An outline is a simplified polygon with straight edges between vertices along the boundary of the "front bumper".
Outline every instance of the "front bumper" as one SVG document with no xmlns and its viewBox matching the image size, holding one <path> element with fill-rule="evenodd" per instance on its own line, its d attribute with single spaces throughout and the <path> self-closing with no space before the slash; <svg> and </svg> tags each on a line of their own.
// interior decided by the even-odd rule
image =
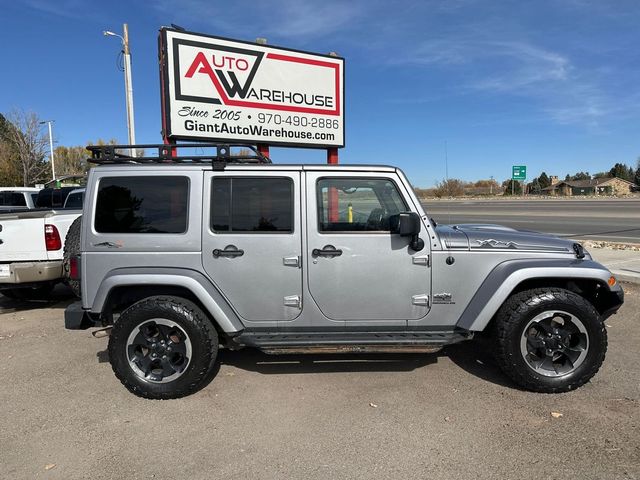
<svg viewBox="0 0 640 480">
<path fill-rule="evenodd" d="M 71 304 L 66 308 L 64 313 L 65 319 L 65 328 L 72 330 L 82 330 L 93 327 L 99 326 L 101 325 L 99 319 L 88 311 L 83 309 L 81 300 Z"/>
<path fill-rule="evenodd" d="M 62 277 L 62 260 L 54 261 L 32 262 L 18 262 L 0 265 L 0 288 L 4 284 L 9 284 L 14 285 L 18 284 L 33 283 L 57 280 Z"/>
<path fill-rule="evenodd" d="M 604 309 L 602 311 L 601 317 L 603 321 L 609 317 L 617 312 L 624 302 L 624 292 L 622 288 L 618 286 L 618 289 L 612 290 L 608 292 L 606 297 L 603 302 Z"/>
</svg>

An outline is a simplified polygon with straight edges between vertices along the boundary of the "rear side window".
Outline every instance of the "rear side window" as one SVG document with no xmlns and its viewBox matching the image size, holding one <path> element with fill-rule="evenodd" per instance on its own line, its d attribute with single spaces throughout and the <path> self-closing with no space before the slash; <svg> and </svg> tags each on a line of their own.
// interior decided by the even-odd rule
<svg viewBox="0 0 640 480">
<path fill-rule="evenodd" d="M 232 178 L 227 177 L 212 179 L 211 216 L 211 228 L 218 233 L 243 232 L 247 233 L 256 232 L 292 233 L 293 229 L 293 181 L 288 178 Z"/>
<path fill-rule="evenodd" d="M 68 195 L 65 204 L 65 208 L 77 209 L 82 208 L 84 193 L 82 192 L 76 192 Z"/>
<path fill-rule="evenodd" d="M 0 192 L 0 205 L 7 206 L 26 206 L 26 200 L 24 194 L 22 193 L 6 191 L 7 192 Z"/>
<path fill-rule="evenodd" d="M 187 211 L 189 186 L 187 177 L 179 176 L 152 176 L 150 177 L 106 177 L 101 179 L 99 184 L 94 224 L 95 230 L 99 233 L 184 233 L 187 229 Z"/>
</svg>

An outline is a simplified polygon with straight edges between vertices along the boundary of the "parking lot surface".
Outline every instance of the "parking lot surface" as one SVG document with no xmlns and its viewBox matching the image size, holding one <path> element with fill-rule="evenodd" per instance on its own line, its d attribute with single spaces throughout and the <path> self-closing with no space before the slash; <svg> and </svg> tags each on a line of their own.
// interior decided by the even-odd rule
<svg viewBox="0 0 640 480">
<path fill-rule="evenodd" d="M 222 352 L 219 374 L 203 391 L 184 399 L 168 401 L 143 400 L 128 393 L 111 372 L 106 353 L 107 338 L 94 339 L 89 331 L 69 332 L 63 328 L 63 309 L 72 299 L 60 288 L 56 302 L 43 305 L 19 303 L 0 297 L 0 419 L 0 477 L 10 479 L 57 479 L 296 478 L 300 479 L 371 478 L 493 479 L 512 478 L 561 479 L 640 479 L 640 286 L 625 284 L 626 302 L 619 314 L 609 319 L 609 352 L 602 369 L 592 382 L 574 392 L 555 396 L 519 391 L 497 368 L 481 342 L 458 344 L 431 355 L 268 356 L 253 350 Z"/>
</svg>

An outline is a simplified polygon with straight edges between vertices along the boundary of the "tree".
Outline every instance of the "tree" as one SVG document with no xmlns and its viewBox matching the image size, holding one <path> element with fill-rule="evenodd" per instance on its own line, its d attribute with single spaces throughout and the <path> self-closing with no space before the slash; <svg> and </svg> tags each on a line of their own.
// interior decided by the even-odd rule
<svg viewBox="0 0 640 480">
<path fill-rule="evenodd" d="M 448 197 L 458 197 L 464 195 L 464 184 L 461 180 L 457 179 L 449 179 L 437 183 L 435 188 L 434 193 L 437 198 Z"/>
<path fill-rule="evenodd" d="M 54 158 L 57 176 L 72 175 L 81 175 L 85 173 L 87 169 L 87 164 L 86 160 L 90 153 L 82 146 L 67 147 L 63 146 L 58 146 L 54 152 Z"/>
<path fill-rule="evenodd" d="M 0 186 L 15 186 L 22 183 L 22 178 L 18 163 L 16 150 L 9 137 L 9 131 L 12 127 L 8 120 L 0 113 Z"/>
<path fill-rule="evenodd" d="M 10 114 L 9 119 L 10 126 L 7 131 L 9 141 L 15 150 L 17 159 L 18 169 L 20 172 L 23 186 L 28 186 L 49 179 L 50 165 L 44 161 L 45 156 L 49 145 L 48 137 L 44 134 L 40 124 L 40 118 L 33 112 L 26 112 L 22 110 L 16 110 Z"/>
<path fill-rule="evenodd" d="M 610 175 L 613 177 L 617 177 L 625 180 L 632 181 L 634 176 L 633 169 L 629 167 L 625 164 L 620 163 L 616 163 L 610 171 Z"/>
<path fill-rule="evenodd" d="M 508 196 L 513 194 L 518 195 L 522 195 L 522 185 L 519 181 L 510 179 L 503 182 L 504 191 L 503 195 Z"/>
<path fill-rule="evenodd" d="M 634 179 L 633 181 L 636 186 L 640 186 L 640 156 L 637 160 L 637 167 L 635 172 Z"/>
<path fill-rule="evenodd" d="M 543 171 L 539 177 L 537 179 L 541 189 L 549 187 L 551 185 L 551 181 L 547 174 Z"/>
<path fill-rule="evenodd" d="M 580 171 L 575 174 L 576 175 L 571 175 L 567 174 L 565 178 L 565 181 L 570 181 L 575 180 L 573 181 L 586 180 L 590 180 L 591 178 L 591 174 L 590 176 L 589 172 L 584 172 Z"/>
</svg>

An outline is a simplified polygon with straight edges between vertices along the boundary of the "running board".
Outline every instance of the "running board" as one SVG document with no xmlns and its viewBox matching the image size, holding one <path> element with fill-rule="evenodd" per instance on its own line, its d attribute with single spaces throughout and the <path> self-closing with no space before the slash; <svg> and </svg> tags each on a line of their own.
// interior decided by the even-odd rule
<svg viewBox="0 0 640 480">
<path fill-rule="evenodd" d="M 435 353 L 441 350 L 443 346 L 413 345 L 333 345 L 331 346 L 307 346 L 265 347 L 259 347 L 262 352 L 272 355 L 293 354 L 338 354 L 361 353 Z"/>
<path fill-rule="evenodd" d="M 463 330 L 449 331 L 441 330 L 432 331 L 401 331 L 379 332 L 307 332 L 303 333 L 259 332 L 244 332 L 231 340 L 238 346 L 255 347 L 267 353 L 279 354 L 287 353 L 403 353 L 434 352 L 444 346 L 472 338 L 474 333 Z"/>
</svg>

